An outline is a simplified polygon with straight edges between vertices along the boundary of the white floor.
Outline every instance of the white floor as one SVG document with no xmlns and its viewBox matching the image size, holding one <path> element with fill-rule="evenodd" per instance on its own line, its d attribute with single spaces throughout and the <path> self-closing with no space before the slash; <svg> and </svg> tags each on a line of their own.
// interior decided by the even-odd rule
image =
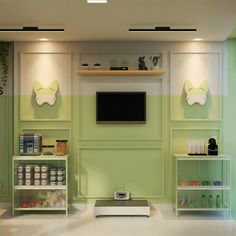
<svg viewBox="0 0 236 236">
<path fill-rule="evenodd" d="M 198 216 L 191 214 L 181 216 L 176 219 L 174 212 L 169 206 L 163 205 L 155 205 L 152 208 L 150 217 L 101 217 L 95 218 L 91 207 L 82 210 L 74 209 L 67 218 L 63 215 L 49 215 L 45 214 L 41 215 L 35 214 L 26 214 L 14 217 L 10 217 L 10 212 L 0 209 L 0 236 L 70 236 L 74 235 L 79 236 L 236 236 L 236 225 L 235 221 L 219 216 L 214 216 L 204 215 Z"/>
</svg>

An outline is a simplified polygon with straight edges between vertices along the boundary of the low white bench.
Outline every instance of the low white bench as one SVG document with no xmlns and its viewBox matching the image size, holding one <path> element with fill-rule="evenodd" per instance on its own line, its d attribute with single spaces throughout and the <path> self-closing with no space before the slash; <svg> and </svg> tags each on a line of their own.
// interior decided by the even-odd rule
<svg viewBox="0 0 236 236">
<path fill-rule="evenodd" d="M 95 216 L 150 216 L 150 208 L 149 204 L 147 200 L 96 200 L 94 208 L 94 212 Z"/>
</svg>

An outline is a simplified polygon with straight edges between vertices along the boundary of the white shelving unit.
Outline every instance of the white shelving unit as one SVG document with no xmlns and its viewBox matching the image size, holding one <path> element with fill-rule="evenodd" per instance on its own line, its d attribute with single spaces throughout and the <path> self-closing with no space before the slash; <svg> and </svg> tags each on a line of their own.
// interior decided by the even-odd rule
<svg viewBox="0 0 236 236">
<path fill-rule="evenodd" d="M 13 156 L 12 169 L 13 176 L 12 181 L 12 195 L 13 193 L 12 200 L 12 213 L 14 217 L 16 211 L 65 211 L 66 217 L 68 214 L 68 159 L 69 155 L 61 156 L 54 156 L 56 155 L 50 156 L 41 155 L 39 156 Z M 65 185 L 28 185 L 17 185 L 16 182 L 17 177 L 16 174 L 16 169 L 19 164 L 39 164 L 41 165 L 45 164 L 49 164 L 55 167 L 65 167 Z M 65 195 L 65 206 L 61 206 L 55 207 L 47 206 L 37 207 L 39 206 L 29 207 L 21 207 L 19 202 L 22 194 L 28 191 L 32 192 L 34 191 L 38 192 L 43 191 L 57 191 L 55 190 L 64 191 L 63 195 Z"/>
<path fill-rule="evenodd" d="M 180 212 L 194 211 L 198 212 L 203 211 L 228 211 L 229 215 L 231 214 L 231 159 L 228 155 L 208 156 L 191 156 L 184 154 L 174 154 L 175 162 L 175 177 L 176 181 L 175 185 L 176 193 L 175 206 L 176 216 L 178 216 Z M 221 203 L 217 208 L 215 201 L 212 207 L 206 206 L 202 208 L 201 201 L 201 195 L 207 196 L 211 195 L 214 196 L 219 195 Z M 208 181 L 212 182 L 215 179 L 221 181 L 222 185 L 218 186 L 212 185 L 206 186 L 202 185 L 202 181 L 206 180 L 206 176 L 208 176 Z M 192 205 L 183 206 L 179 205 L 182 199 L 190 199 L 189 202 L 193 201 Z M 192 186 L 191 183 L 192 180 L 198 181 L 198 186 Z M 216 167 L 215 171 L 219 173 L 212 173 L 210 169 Z M 181 181 L 186 183 L 185 185 L 181 185 Z M 212 198 L 214 202 L 216 198 Z"/>
</svg>

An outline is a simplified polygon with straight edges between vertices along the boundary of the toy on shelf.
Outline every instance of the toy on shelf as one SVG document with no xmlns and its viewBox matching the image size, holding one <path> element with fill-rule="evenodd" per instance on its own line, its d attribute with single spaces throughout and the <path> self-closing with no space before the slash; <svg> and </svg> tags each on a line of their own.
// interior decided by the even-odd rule
<svg viewBox="0 0 236 236">
<path fill-rule="evenodd" d="M 209 140 L 208 149 L 208 155 L 218 155 L 218 145 L 216 144 L 216 140 L 214 138 L 210 138 Z"/>
<path fill-rule="evenodd" d="M 188 186 L 188 181 L 186 180 L 181 180 L 179 183 L 180 186 Z"/>
<path fill-rule="evenodd" d="M 191 183 L 192 186 L 198 186 L 199 185 L 199 181 L 197 180 L 192 180 Z"/>
</svg>

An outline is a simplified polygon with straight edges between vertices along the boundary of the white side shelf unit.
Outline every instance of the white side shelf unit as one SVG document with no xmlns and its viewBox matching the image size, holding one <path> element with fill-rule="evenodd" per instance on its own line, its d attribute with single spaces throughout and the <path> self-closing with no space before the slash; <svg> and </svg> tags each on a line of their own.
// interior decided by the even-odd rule
<svg viewBox="0 0 236 236">
<path fill-rule="evenodd" d="M 62 156 L 58 156 L 52 155 L 48 156 L 42 155 L 37 156 L 13 156 L 12 169 L 13 176 L 12 181 L 12 195 L 12 211 L 13 217 L 16 212 L 27 211 L 64 211 L 67 217 L 68 213 L 68 155 Z M 33 169 L 26 171 L 26 167 Z M 37 169 L 37 172 L 35 168 L 39 168 L 39 172 Z M 46 168 L 43 172 L 42 168 Z"/>
<path fill-rule="evenodd" d="M 176 193 L 175 206 L 176 216 L 179 216 L 180 212 L 194 211 L 198 212 L 202 211 L 221 212 L 225 211 L 231 214 L 231 159 L 228 155 L 208 156 L 191 156 L 184 154 L 174 154 L 175 162 L 175 180 L 176 178 L 175 189 Z"/>
</svg>

